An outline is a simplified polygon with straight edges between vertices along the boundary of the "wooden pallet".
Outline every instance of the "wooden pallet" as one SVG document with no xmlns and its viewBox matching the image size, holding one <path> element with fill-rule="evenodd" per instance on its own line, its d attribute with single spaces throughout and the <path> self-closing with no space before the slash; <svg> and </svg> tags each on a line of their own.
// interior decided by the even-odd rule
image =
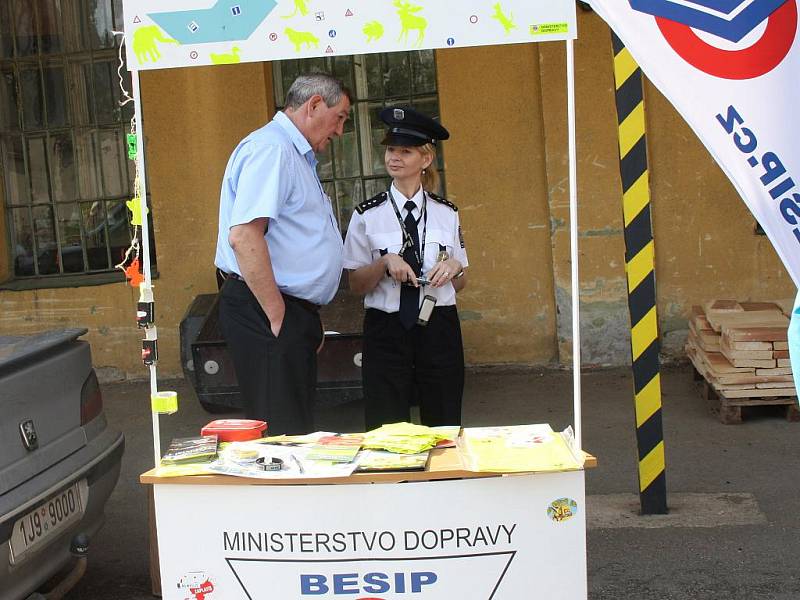
<svg viewBox="0 0 800 600">
<path fill-rule="evenodd" d="M 743 420 L 743 408 L 745 414 L 760 411 L 765 407 L 776 407 L 784 413 L 786 419 L 791 422 L 800 422 L 800 408 L 798 408 L 798 400 L 796 396 L 777 396 L 732 398 L 723 396 L 723 393 L 717 392 L 714 388 L 697 370 L 693 368 L 693 378 L 697 385 L 701 395 L 708 403 L 713 414 L 717 415 L 722 424 L 740 424 Z"/>
</svg>

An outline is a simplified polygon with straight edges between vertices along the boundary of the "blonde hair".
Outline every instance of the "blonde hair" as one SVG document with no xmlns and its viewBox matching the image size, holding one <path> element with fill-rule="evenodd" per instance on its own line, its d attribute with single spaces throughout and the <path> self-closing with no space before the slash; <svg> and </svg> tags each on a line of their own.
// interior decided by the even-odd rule
<svg viewBox="0 0 800 600">
<path fill-rule="evenodd" d="M 422 146 L 417 147 L 419 151 L 423 154 L 431 157 L 431 163 L 423 172 L 421 178 L 422 187 L 426 191 L 434 193 L 439 193 L 440 179 L 437 169 L 437 154 L 436 147 L 429 143 Z"/>
</svg>

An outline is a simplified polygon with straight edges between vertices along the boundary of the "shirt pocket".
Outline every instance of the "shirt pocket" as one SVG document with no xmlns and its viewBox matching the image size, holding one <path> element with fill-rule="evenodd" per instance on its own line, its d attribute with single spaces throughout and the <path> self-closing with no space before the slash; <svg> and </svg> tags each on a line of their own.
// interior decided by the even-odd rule
<svg viewBox="0 0 800 600">
<path fill-rule="evenodd" d="M 386 253 L 393 253 L 398 254 L 402 246 L 402 235 L 400 231 L 395 232 L 371 233 L 367 235 L 369 246 L 373 260 Z"/>
<path fill-rule="evenodd" d="M 424 267 L 423 271 L 426 272 L 433 268 L 437 260 L 440 250 L 444 249 L 448 253 L 448 257 L 453 257 L 454 248 L 452 245 L 454 237 L 443 229 L 429 229 L 426 234 L 425 247 Z"/>
</svg>

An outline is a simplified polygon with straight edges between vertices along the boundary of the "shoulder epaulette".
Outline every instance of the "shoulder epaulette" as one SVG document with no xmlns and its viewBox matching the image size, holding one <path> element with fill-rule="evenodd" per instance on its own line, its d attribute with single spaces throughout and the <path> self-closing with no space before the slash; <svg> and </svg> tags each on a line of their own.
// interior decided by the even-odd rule
<svg viewBox="0 0 800 600">
<path fill-rule="evenodd" d="M 382 204 L 387 200 L 388 196 L 388 192 L 382 192 L 369 199 L 364 201 L 357 205 L 355 209 L 357 213 L 362 214 L 367 210 L 378 206 Z"/>
<path fill-rule="evenodd" d="M 445 198 L 429 192 L 427 192 L 428 196 L 432 199 L 439 203 L 443 204 L 449 207 L 456 212 L 458 211 L 457 206 L 453 203 Z"/>
</svg>

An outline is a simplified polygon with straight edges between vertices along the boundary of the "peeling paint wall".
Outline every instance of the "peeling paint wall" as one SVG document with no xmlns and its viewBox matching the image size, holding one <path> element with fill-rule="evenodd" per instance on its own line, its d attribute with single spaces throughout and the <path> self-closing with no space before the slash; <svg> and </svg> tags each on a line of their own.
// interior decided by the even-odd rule
<svg viewBox="0 0 800 600">
<path fill-rule="evenodd" d="M 645 79 L 645 101 L 656 264 L 657 302 L 662 353 L 667 360 L 683 358 L 689 308 L 714 298 L 729 297 L 747 300 L 766 300 L 794 296 L 794 286 L 767 238 L 753 234 L 755 222 L 732 185 L 688 126 L 663 96 Z M 624 256 L 624 246 L 610 31 L 596 14 L 579 11 L 579 38 L 575 44 L 576 66 L 577 155 L 580 240 L 581 335 L 583 364 L 630 364 L 630 351 Z M 542 44 L 540 49 L 549 199 L 553 241 L 553 265 L 558 313 L 559 361 L 567 365 L 571 359 L 570 270 L 567 178 L 565 52 L 562 44 Z"/>
<path fill-rule="evenodd" d="M 468 288 L 458 297 L 468 364 L 571 364 L 571 322 L 565 49 L 562 42 L 436 51 L 442 121 L 453 133 L 444 150 L 449 197 L 458 205 L 471 261 Z M 149 183 L 152 199 L 159 277 L 154 280 L 160 348 L 159 374 L 164 377 L 180 374 L 178 323 L 195 295 L 215 291 L 213 268 L 219 189 L 227 158 L 237 142 L 273 114 L 270 64 L 244 64 L 147 72 L 142 75 Z M 645 86 L 659 317 L 662 345 L 669 355 L 681 356 L 689 307 L 720 296 L 756 300 L 791 296 L 795 290 L 766 237 L 753 235 L 754 221 L 729 182 L 682 119 L 648 82 Z M 610 31 L 596 15 L 579 11 L 579 38 L 576 43 L 581 319 L 583 364 L 618 365 L 630 363 L 630 351 Z M 54 327 L 88 326 L 96 365 L 131 377 L 147 376 L 139 358 L 141 335 L 133 319 L 138 292 L 121 283 L 100 286 L 18 292 L 0 291 L 0 333 L 32 332 Z M 0 244 L 0 279 L 10 263 L 6 245 Z"/>
<path fill-rule="evenodd" d="M 9 277 L 12 261 L 9 250 L 10 250 L 9 244 L 3 243 L 5 239 L 7 230 L 5 202 L 4 199 L 4 189 L 5 185 L 3 180 L 2 171 L 0 169 L 0 281 L 4 281 Z"/>
<path fill-rule="evenodd" d="M 651 170 L 651 180 L 659 319 L 662 342 L 672 354 L 683 355 L 682 342 L 686 335 L 686 319 L 691 306 L 718 297 L 757 301 L 793 297 L 797 290 L 766 236 L 755 234 L 755 221 L 733 186 L 685 122 L 659 92 L 649 82 L 645 89 Z"/>
<path fill-rule="evenodd" d="M 470 262 L 468 287 L 458 298 L 467 363 L 550 363 L 555 357 L 555 312 L 550 249 L 549 212 L 547 208 L 542 119 L 538 85 L 538 49 L 536 45 L 486 47 L 437 51 L 438 88 L 442 121 L 452 134 L 444 149 L 448 195 L 458 206 Z"/>
<path fill-rule="evenodd" d="M 578 200 L 581 351 L 583 365 L 619 365 L 630 361 L 629 323 L 624 265 L 624 246 L 613 78 L 610 40 L 607 26 L 579 10 L 579 38 L 575 44 Z M 564 364 L 572 364 L 571 276 L 566 88 L 566 56 L 564 44 L 542 44 L 540 54 L 548 186 L 548 204 L 551 215 L 553 265 L 558 313 L 558 360 Z"/>
<path fill-rule="evenodd" d="M 142 74 L 143 107 L 147 148 L 148 191 L 151 196 L 155 243 L 158 256 L 158 277 L 153 280 L 159 341 L 159 376 L 175 376 L 181 374 L 178 325 L 193 297 L 216 290 L 213 261 L 220 183 L 229 154 L 242 137 L 265 122 L 269 105 L 266 98 L 267 81 L 271 77 L 268 65 L 249 64 L 224 67 L 149 71 Z M 129 377 L 148 377 L 148 372 L 141 362 L 141 332 L 136 328 L 135 313 L 138 291 L 121 282 L 99 286 L 38 290 L 20 292 L 0 291 L 0 334 L 29 333 L 53 328 L 87 327 L 95 366 Z"/>
</svg>

